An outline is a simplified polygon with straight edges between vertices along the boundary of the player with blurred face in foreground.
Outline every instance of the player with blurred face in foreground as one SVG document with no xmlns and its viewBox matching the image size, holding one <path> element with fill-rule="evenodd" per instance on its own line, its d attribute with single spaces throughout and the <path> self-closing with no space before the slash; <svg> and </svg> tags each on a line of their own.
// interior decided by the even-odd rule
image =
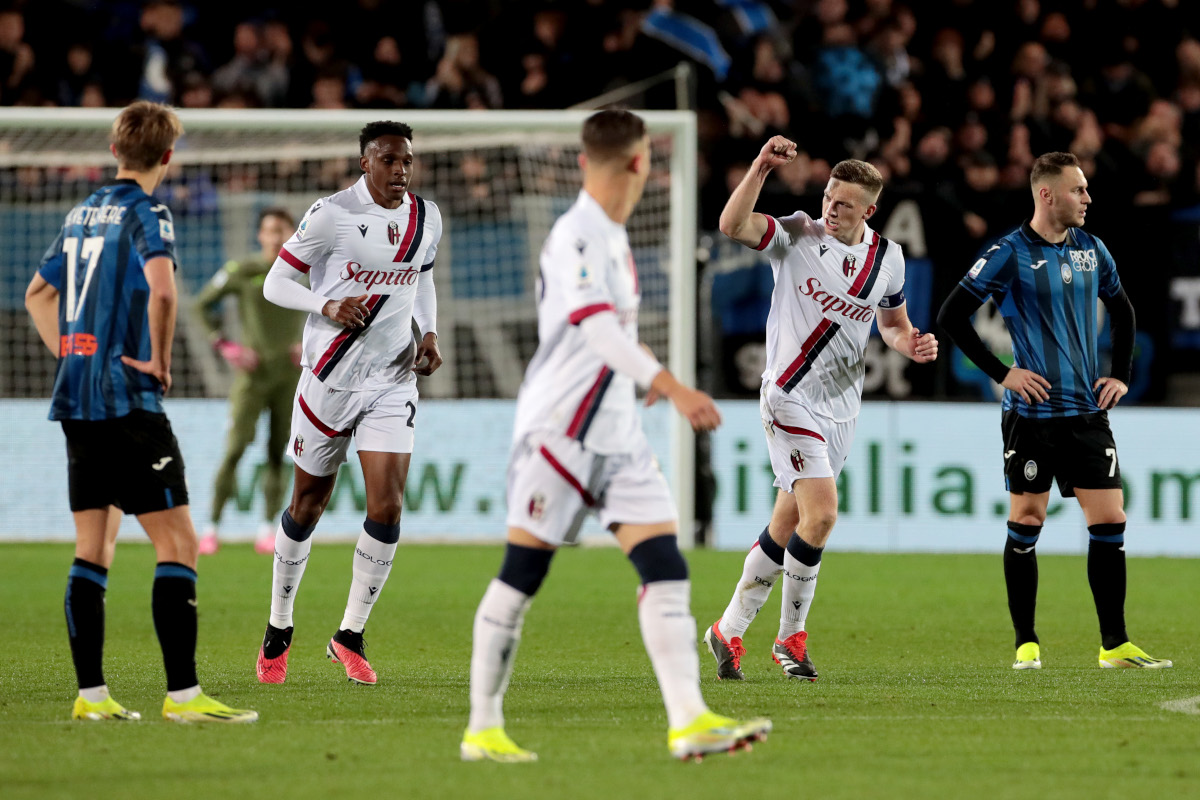
<svg viewBox="0 0 1200 800">
<path fill-rule="evenodd" d="M 1106 414 L 1128 392 L 1135 330 L 1135 312 L 1117 274 L 1114 260 L 1102 241 L 1082 230 L 1091 201 L 1086 177 L 1073 153 L 1048 153 L 1036 159 L 1030 177 L 1035 207 L 1033 217 L 986 251 L 945 301 L 937 321 L 976 366 L 1005 388 L 1002 421 L 1005 481 L 1011 497 L 1003 561 L 1010 614 L 1016 635 L 1015 669 L 1040 669 L 1040 643 L 1034 628 L 1038 572 L 1035 548 L 1047 513 L 1051 483 L 1056 477 L 1062 497 L 1077 497 L 1089 529 L 1088 575 L 1101 630 L 1100 667 L 1167 668 L 1172 661 L 1153 658 L 1129 641 L 1124 616 L 1126 586 L 1124 497 L 1117 452 Z M 1014 365 L 1011 369 L 987 349 L 970 321 L 973 314 L 990 297 L 999 308 L 1012 339 Z M 1111 319 L 1112 375 L 1102 378 L 1097 356 L 1097 300 L 1103 302 Z"/>
<path fill-rule="evenodd" d="M 499 574 L 488 586 L 475 616 L 470 674 L 470 719 L 459 750 L 464 761 L 532 762 L 537 755 L 516 745 L 505 732 L 502 706 L 526 612 L 547 573 L 556 548 L 573 535 L 587 513 L 594 513 L 612 534 L 639 574 L 638 614 L 641 631 L 667 708 L 669 752 L 682 759 L 745 748 L 771 731 L 769 720 L 736 721 L 710 712 L 701 697 L 687 566 L 676 543 L 677 515 L 669 490 L 639 423 L 634 386 L 649 388 L 648 402 L 667 397 L 696 430 L 713 430 L 721 419 L 710 396 L 679 383 L 638 341 L 639 281 L 625 225 L 642 194 L 650 169 L 650 142 L 642 119 L 626 111 L 602 111 L 590 117 L 582 127 L 584 187 L 574 205 L 556 221 L 541 253 L 538 310 L 539 345 L 519 391 L 507 496 L 508 543 Z"/>
<path fill-rule="evenodd" d="M 771 656 L 788 678 L 814 681 L 819 677 L 808 651 L 806 620 L 814 598 L 823 551 L 837 517 L 838 501 L 836 481 L 849 452 L 860 407 L 865 370 L 863 355 L 874 321 L 885 343 L 918 363 L 932 363 L 939 353 L 936 337 L 912 327 L 905 308 L 904 261 L 900 247 L 872 230 L 867 223 L 875 211 L 884 180 L 872 165 L 851 159 L 836 164 L 824 193 L 819 220 L 801 211 L 780 219 L 752 211 L 769 171 L 796 158 L 796 144 L 778 135 L 765 144 L 722 212 L 719 229 L 732 239 L 768 255 L 775 280 L 767 326 L 767 367 L 763 375 L 760 408 L 778 494 L 771 521 L 752 547 L 725 613 L 706 630 L 704 638 L 717 663 L 718 679 L 741 680 L 742 638 L 781 574 L 784 578 L 781 620 Z"/>
</svg>

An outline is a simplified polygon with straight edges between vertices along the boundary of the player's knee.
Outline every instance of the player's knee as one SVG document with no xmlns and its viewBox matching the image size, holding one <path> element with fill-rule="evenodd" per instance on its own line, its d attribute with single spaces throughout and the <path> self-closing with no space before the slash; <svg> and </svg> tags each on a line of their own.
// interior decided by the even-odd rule
<svg viewBox="0 0 1200 800">
<path fill-rule="evenodd" d="M 838 515 L 836 509 L 823 509 L 805 516 L 798 528 L 805 538 L 814 541 L 823 541 L 829 537 L 836 523 Z"/>
<path fill-rule="evenodd" d="M 314 528 L 323 513 L 326 503 L 323 498 L 306 495 L 294 498 L 284 515 L 291 517 L 301 528 Z"/>
<path fill-rule="evenodd" d="M 367 517 L 382 523 L 391 525 L 398 524 L 401 518 L 403 507 L 402 497 L 395 498 L 368 504 Z"/>
<path fill-rule="evenodd" d="M 551 549 L 534 548 L 508 543 L 506 547 L 505 556 L 497 579 L 528 596 L 536 594 L 548 572 L 550 563 L 555 551 Z"/>
<path fill-rule="evenodd" d="M 1031 552 L 1036 545 L 1042 529 L 1041 523 L 1030 524 L 1019 521 L 1009 521 L 1007 524 L 1009 541 L 1008 547 L 1015 548 L 1014 552 L 1021 554 Z"/>
<path fill-rule="evenodd" d="M 660 581 L 674 581 L 687 580 L 689 576 L 687 564 L 679 550 L 676 536 L 672 533 L 647 539 L 632 548 L 628 556 L 638 573 L 643 585 Z"/>
<path fill-rule="evenodd" d="M 1043 511 L 1039 513 L 1035 511 L 1023 511 L 1016 514 L 1013 521 L 1022 525 L 1040 527 L 1045 523 L 1046 513 Z"/>
</svg>

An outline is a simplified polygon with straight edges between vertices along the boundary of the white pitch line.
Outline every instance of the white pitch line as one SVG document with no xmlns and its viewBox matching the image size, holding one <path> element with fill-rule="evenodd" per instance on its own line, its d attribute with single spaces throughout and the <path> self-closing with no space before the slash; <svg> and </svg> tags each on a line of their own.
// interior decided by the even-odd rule
<svg viewBox="0 0 1200 800">
<path fill-rule="evenodd" d="M 1183 699 L 1163 702 L 1158 705 L 1165 710 L 1194 715 L 1200 715 L 1200 696 L 1197 696 Z"/>
</svg>

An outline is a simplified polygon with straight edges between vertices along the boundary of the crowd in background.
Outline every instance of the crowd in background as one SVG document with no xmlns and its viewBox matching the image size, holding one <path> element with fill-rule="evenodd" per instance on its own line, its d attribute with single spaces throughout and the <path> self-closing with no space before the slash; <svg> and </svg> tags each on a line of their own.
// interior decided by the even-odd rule
<svg viewBox="0 0 1200 800">
<path fill-rule="evenodd" d="M 1077 153 L 1106 196 L 1140 207 L 1197 203 L 1200 126 L 1200 4 L 1176 0 L 693 0 L 347 0 L 314 14 L 310 7 L 246 0 L 233 18 L 228 7 L 168 0 L 16 0 L 0 12 L 0 105 L 119 106 L 139 96 L 184 107 L 411 108 L 562 108 L 669 69 L 683 59 L 697 65 L 694 106 L 701 114 L 703 227 L 713 227 L 723 199 L 763 140 L 779 131 L 800 142 L 803 155 L 775 177 L 767 193 L 807 194 L 824 184 L 831 163 L 848 156 L 871 159 L 895 188 L 913 184 L 935 192 L 959 212 L 968 235 L 981 239 L 1012 223 L 1010 192 L 1025 189 L 1028 168 L 1037 153 L 1060 148 Z M 651 106 L 674 106 L 670 84 L 637 99 Z"/>
</svg>

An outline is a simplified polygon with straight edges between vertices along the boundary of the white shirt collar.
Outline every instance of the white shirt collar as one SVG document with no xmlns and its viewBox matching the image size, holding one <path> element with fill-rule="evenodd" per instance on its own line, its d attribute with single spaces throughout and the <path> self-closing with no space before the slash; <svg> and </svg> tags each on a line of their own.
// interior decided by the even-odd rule
<svg viewBox="0 0 1200 800">
<path fill-rule="evenodd" d="M 357 199 L 364 205 L 378 205 L 371 195 L 367 185 L 367 177 L 365 172 L 350 188 Z M 395 211 L 409 202 L 410 193 L 406 191 L 397 209 L 388 209 L 378 206 L 385 211 Z"/>
<path fill-rule="evenodd" d="M 597 200 L 593 197 L 585 190 L 581 189 L 577 199 L 576 204 L 599 221 L 606 225 L 614 231 L 625 231 L 625 226 L 611 219 L 604 210 Z"/>
</svg>

